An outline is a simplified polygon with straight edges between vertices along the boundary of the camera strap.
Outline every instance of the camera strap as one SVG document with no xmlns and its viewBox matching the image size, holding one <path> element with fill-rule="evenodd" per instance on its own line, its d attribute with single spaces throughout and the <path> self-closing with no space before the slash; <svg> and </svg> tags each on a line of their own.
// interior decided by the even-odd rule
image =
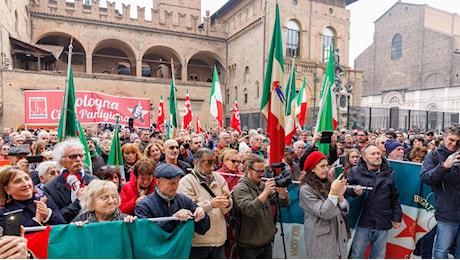
<svg viewBox="0 0 460 260">
<path fill-rule="evenodd" d="M 207 191 L 213 198 L 216 197 L 216 196 L 208 186 L 209 185 L 207 185 L 203 182 L 201 182 L 200 184 L 206 191 L 207 189 Z"/>
</svg>

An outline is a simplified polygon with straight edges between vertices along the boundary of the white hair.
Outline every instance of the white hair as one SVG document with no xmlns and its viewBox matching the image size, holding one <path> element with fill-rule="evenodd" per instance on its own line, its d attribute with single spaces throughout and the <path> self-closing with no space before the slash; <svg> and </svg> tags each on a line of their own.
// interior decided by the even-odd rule
<svg viewBox="0 0 460 260">
<path fill-rule="evenodd" d="M 54 167 L 58 167 L 57 162 L 53 161 L 47 161 L 39 164 L 39 166 L 35 169 L 37 170 L 40 177 L 44 177 L 49 168 Z"/>
<path fill-rule="evenodd" d="M 54 160 L 59 163 L 59 164 L 62 168 L 61 162 L 63 158 L 65 151 L 68 147 L 74 146 L 78 146 L 80 148 L 84 150 L 84 147 L 80 140 L 77 138 L 72 137 L 66 139 L 62 142 L 58 143 L 54 148 L 53 154 L 54 156 Z"/>
</svg>

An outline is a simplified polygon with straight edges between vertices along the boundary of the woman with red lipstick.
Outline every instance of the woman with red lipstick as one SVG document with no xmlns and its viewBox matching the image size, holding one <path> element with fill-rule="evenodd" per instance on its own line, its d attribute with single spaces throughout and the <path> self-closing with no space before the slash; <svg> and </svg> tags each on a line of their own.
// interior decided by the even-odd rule
<svg viewBox="0 0 460 260">
<path fill-rule="evenodd" d="M 0 226 L 4 226 L 4 213 L 22 209 L 22 226 L 27 227 L 45 225 L 50 225 L 65 224 L 67 223 L 60 213 L 60 211 L 51 199 L 49 199 L 45 196 L 40 198 L 35 196 L 33 183 L 28 170 L 24 167 L 12 166 L 5 166 L 0 169 Z"/>
</svg>

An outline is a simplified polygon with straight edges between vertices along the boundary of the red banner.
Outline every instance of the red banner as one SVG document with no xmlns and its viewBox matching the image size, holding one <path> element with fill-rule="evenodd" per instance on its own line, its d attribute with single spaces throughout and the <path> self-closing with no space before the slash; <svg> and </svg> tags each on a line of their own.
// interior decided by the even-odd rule
<svg viewBox="0 0 460 260">
<path fill-rule="evenodd" d="M 150 128 L 150 103 L 149 99 L 135 98 L 112 96 L 94 92 L 86 91 L 76 91 L 76 109 L 80 123 L 116 123 L 116 113 L 120 114 L 119 125 L 127 125 L 129 118 L 134 118 L 134 126 L 144 128 Z M 25 125 L 58 125 L 61 114 L 64 91 L 24 91 L 25 109 Z"/>
</svg>

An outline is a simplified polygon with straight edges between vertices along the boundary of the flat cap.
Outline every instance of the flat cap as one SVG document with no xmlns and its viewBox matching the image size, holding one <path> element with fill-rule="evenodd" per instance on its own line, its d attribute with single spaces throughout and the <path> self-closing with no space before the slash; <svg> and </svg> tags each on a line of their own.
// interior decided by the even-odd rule
<svg viewBox="0 0 460 260">
<path fill-rule="evenodd" d="M 158 165 L 155 170 L 154 173 L 155 178 L 159 178 L 161 177 L 169 179 L 173 179 L 180 176 L 184 175 L 184 173 L 181 168 L 180 168 L 175 165 L 167 163 L 162 163 Z"/>
<path fill-rule="evenodd" d="M 295 151 L 295 149 L 291 146 L 285 146 L 285 152 L 284 150 L 285 154 L 290 153 L 294 153 Z"/>
<path fill-rule="evenodd" d="M 26 155 L 30 153 L 30 150 L 25 148 L 21 146 L 17 146 L 19 147 L 13 147 L 9 150 L 8 155 L 10 156 L 14 156 L 23 154 L 27 154 Z"/>
</svg>

